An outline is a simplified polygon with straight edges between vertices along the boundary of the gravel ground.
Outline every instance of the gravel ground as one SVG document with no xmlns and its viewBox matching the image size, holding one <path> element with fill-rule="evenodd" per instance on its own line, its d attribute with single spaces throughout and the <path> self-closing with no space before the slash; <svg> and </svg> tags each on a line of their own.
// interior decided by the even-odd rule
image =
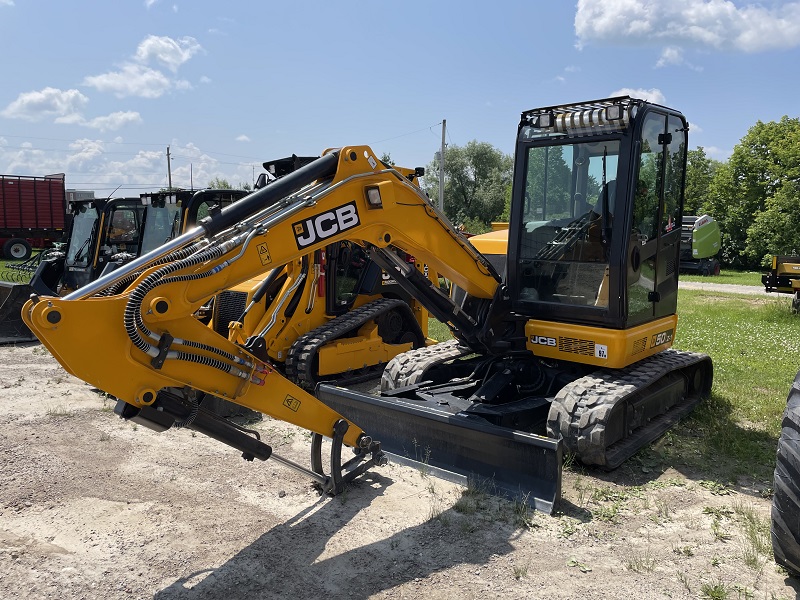
<svg viewBox="0 0 800 600">
<path fill-rule="evenodd" d="M 553 516 L 528 512 L 524 505 L 490 497 L 429 476 L 424 470 L 393 464 L 374 470 L 336 498 L 319 497 L 304 477 L 271 462 L 247 463 L 227 447 L 184 429 L 158 434 L 115 417 L 110 399 L 63 371 L 42 346 L 30 344 L 0 349 L 0 599 L 198 599 L 251 600 L 255 598 L 516 598 L 727 598 L 788 599 L 797 597 L 798 581 L 786 577 L 771 559 L 765 529 L 769 517 L 768 481 L 741 480 L 724 487 L 682 465 L 630 461 L 613 473 L 567 468 L 563 481 L 563 499 Z M 279 454 L 307 465 L 309 435 L 285 423 L 265 420 L 255 426 Z M 748 523 L 757 524 L 754 538 Z"/>
</svg>

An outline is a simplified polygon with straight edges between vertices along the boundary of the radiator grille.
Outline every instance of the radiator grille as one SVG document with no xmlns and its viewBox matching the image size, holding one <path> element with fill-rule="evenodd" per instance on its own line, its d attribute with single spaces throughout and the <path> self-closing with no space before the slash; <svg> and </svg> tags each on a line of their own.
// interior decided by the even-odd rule
<svg viewBox="0 0 800 600">
<path fill-rule="evenodd" d="M 637 340 L 633 343 L 632 354 L 635 355 L 644 351 L 647 347 L 647 337 Z"/>
<path fill-rule="evenodd" d="M 559 337 L 559 351 L 589 356 L 595 356 L 595 346 L 594 341 L 571 338 Z"/>
<path fill-rule="evenodd" d="M 214 308 L 214 330 L 219 334 L 227 338 L 229 321 L 237 321 L 245 310 L 247 298 L 247 294 L 243 292 L 231 291 L 223 291 L 215 297 Z"/>
</svg>

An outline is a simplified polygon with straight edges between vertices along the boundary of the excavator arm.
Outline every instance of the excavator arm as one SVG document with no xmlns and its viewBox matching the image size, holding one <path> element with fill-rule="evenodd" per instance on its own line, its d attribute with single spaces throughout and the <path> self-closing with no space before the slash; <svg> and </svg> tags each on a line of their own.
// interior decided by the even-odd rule
<svg viewBox="0 0 800 600">
<path fill-rule="evenodd" d="M 482 316 L 496 294 L 500 279 L 489 264 L 434 208 L 420 189 L 397 171 L 381 164 L 367 146 L 356 146 L 328 152 L 310 164 L 199 222 L 198 226 L 156 250 L 65 297 L 33 297 L 23 308 L 23 320 L 67 371 L 125 402 L 119 414 L 157 421 L 167 412 L 170 416 L 162 425 L 199 423 L 197 414 L 208 420 L 197 407 L 197 398 L 207 394 L 234 402 L 364 451 L 366 460 L 381 463 L 380 448 L 364 431 L 285 378 L 279 371 L 200 322 L 193 314 L 214 295 L 344 238 L 358 242 L 403 281 L 437 318 L 449 323 L 471 342 L 479 344 Z M 473 300 L 466 311 L 415 270 L 398 261 L 390 245 L 407 252 L 466 291 Z M 213 433 L 202 431 L 229 443 L 229 438 L 241 438 L 241 432 Z M 267 458 L 271 451 L 255 452 L 231 442 L 252 457 Z"/>
</svg>

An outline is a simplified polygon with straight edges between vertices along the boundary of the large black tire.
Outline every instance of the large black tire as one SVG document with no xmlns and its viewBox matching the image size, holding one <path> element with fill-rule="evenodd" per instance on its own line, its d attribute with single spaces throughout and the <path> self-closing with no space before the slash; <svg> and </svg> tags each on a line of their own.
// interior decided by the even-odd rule
<svg viewBox="0 0 800 600">
<path fill-rule="evenodd" d="M 11 260 L 27 260 L 32 255 L 32 249 L 29 243 L 25 239 L 17 238 L 13 238 L 6 241 L 3 247 L 3 253 L 6 259 Z"/>
<path fill-rule="evenodd" d="M 800 372 L 798 372 L 787 398 L 787 406 L 783 416 L 781 434 L 778 442 L 776 467 L 774 476 L 773 495 L 771 514 L 771 534 L 774 558 L 777 563 L 785 568 L 794 577 L 800 576 Z"/>
</svg>

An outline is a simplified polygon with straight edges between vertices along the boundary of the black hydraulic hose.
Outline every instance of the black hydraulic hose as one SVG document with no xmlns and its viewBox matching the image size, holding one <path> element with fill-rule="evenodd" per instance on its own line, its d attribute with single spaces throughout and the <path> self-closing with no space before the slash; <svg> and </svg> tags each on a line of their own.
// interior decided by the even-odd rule
<svg viewBox="0 0 800 600">
<path fill-rule="evenodd" d="M 261 210 L 296 192 L 316 180 L 333 176 L 336 172 L 340 153 L 336 151 L 328 154 L 252 193 L 225 208 L 218 214 L 209 216 L 197 222 L 210 237 L 257 213 Z"/>
<path fill-rule="evenodd" d="M 141 336 L 140 331 L 147 335 L 151 333 L 144 324 L 141 314 L 141 305 L 147 293 L 159 285 L 159 281 L 169 274 L 186 267 L 195 265 L 222 256 L 223 250 L 219 247 L 214 247 L 174 263 L 168 264 L 147 276 L 131 293 L 126 304 L 124 315 L 124 325 L 129 338 L 138 349 L 150 355 L 153 346 Z"/>
<path fill-rule="evenodd" d="M 109 296 L 116 295 L 121 292 L 137 278 L 140 276 L 144 269 L 134 272 L 122 279 L 116 282 L 108 288 L 97 293 L 96 296 Z M 181 260 L 193 254 L 198 250 L 197 246 L 193 245 L 181 249 L 164 256 L 147 266 L 149 268 L 173 261 Z"/>
</svg>

